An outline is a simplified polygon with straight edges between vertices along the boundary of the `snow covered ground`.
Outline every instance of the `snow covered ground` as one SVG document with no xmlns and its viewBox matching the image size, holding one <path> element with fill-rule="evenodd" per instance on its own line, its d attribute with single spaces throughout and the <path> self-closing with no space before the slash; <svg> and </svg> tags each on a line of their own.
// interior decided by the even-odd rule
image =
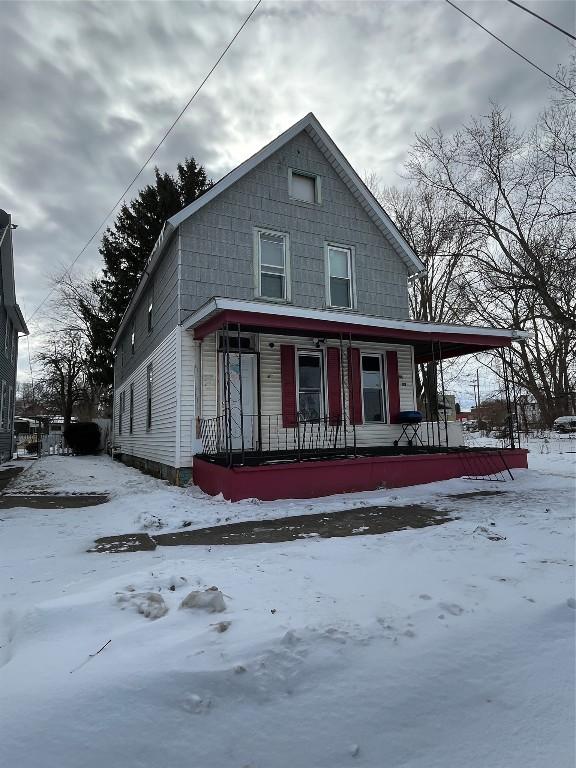
<svg viewBox="0 0 576 768">
<path fill-rule="evenodd" d="M 504 483 L 463 480 L 307 501 L 229 503 L 204 496 L 197 488 L 177 489 L 107 459 L 50 457 L 31 463 L 9 491 L 110 493 L 109 503 L 79 510 L 0 510 L 0 737 L 2 764 L 24 768 L 181 768 L 290 768 L 363 766 L 367 768 L 574 768 L 574 695 L 576 602 L 574 596 L 574 524 L 576 482 L 576 442 L 533 442 L 528 471 L 515 471 L 515 480 Z M 160 547 L 157 551 L 102 555 L 85 552 L 98 536 L 146 530 L 163 530 L 349 508 L 354 506 L 424 502 L 461 515 L 450 524 L 383 535 L 228 547 Z M 214 614 L 178 606 L 188 592 L 214 585 L 223 591 L 227 610 Z M 138 612 L 135 593 L 160 594 L 169 612 L 154 621 Z M 501 495 L 459 499 L 448 497 L 477 490 L 499 490 Z M 217 632 L 221 621 L 231 622 L 227 631 Z"/>
</svg>

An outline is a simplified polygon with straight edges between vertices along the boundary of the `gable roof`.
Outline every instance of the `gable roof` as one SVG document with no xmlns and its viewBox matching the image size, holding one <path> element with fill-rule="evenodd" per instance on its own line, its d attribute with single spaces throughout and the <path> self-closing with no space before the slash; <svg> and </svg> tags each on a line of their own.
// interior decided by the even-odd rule
<svg viewBox="0 0 576 768">
<path fill-rule="evenodd" d="M 159 258 L 177 227 L 268 158 L 303 131 L 307 133 L 332 165 L 349 190 L 398 255 L 406 265 L 409 274 L 417 274 L 425 270 L 425 265 L 416 255 L 385 211 L 328 134 L 313 113 L 309 113 L 221 179 L 197 199 L 166 221 L 152 251 L 139 284 L 125 312 L 112 346 L 114 350 L 132 308 L 140 296 Z"/>
<path fill-rule="evenodd" d="M 28 335 L 28 329 L 19 306 L 16 302 L 12 239 L 12 225 L 10 215 L 0 208 L 0 268 L 2 276 L 2 299 L 8 315 L 11 319 L 16 330 L 24 334 Z"/>
</svg>

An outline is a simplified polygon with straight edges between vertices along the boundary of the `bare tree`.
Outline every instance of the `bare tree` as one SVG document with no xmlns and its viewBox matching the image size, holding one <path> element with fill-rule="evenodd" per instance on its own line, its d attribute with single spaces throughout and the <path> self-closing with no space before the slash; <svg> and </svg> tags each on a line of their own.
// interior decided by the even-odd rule
<svg viewBox="0 0 576 768">
<path fill-rule="evenodd" d="M 86 399 L 87 387 L 85 347 L 84 339 L 77 329 L 60 329 L 50 332 L 40 351 L 36 356 L 36 361 L 41 369 L 40 381 L 45 391 L 46 399 L 59 414 L 63 416 L 63 430 L 67 428 L 70 423 L 75 407 Z"/>
<path fill-rule="evenodd" d="M 576 243 L 574 219 L 560 202 L 576 197 L 576 188 L 573 177 L 561 170 L 560 161 L 552 162 L 553 142 L 547 142 L 548 153 L 543 152 L 538 130 L 525 134 L 516 131 L 509 116 L 498 106 L 483 120 L 475 119 L 448 138 L 439 129 L 418 137 L 409 159 L 408 170 L 413 180 L 442 196 L 446 195 L 466 213 L 470 228 L 483 244 L 478 247 L 475 259 L 478 274 L 494 274 L 514 288 L 534 291 L 540 299 L 540 309 L 546 319 L 568 328 L 576 328 L 576 299 L 564 290 L 567 284 L 576 287 Z"/>
</svg>

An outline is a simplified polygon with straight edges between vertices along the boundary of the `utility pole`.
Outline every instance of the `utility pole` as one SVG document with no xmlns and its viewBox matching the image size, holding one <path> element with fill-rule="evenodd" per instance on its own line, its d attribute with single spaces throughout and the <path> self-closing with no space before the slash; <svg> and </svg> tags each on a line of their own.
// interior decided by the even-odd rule
<svg viewBox="0 0 576 768">
<path fill-rule="evenodd" d="M 476 374 L 476 382 L 477 402 L 477 407 L 480 407 L 480 393 L 479 374 L 479 370 L 477 367 Z"/>
</svg>

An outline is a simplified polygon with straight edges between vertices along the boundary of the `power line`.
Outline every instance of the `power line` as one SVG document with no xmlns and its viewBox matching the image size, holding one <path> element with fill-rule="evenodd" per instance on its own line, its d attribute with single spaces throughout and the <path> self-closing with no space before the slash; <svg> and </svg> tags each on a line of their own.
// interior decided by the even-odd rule
<svg viewBox="0 0 576 768">
<path fill-rule="evenodd" d="M 571 88 L 547 72 L 492 32 L 450 0 L 445 0 L 448 4 L 475 24 L 503 45 L 522 59 L 531 66 L 563 88 L 564 88 L 574 94 L 574 92 Z"/>
<path fill-rule="evenodd" d="M 69 273 L 99 233 L 125 196 L 146 168 L 149 163 L 196 97 L 252 17 L 263 0 L 258 0 L 254 6 L 202 81 L 155 147 L 139 170 L 89 239 L 62 275 L 62 278 Z M 27 319 L 28 324 L 55 291 L 54 286 L 47 294 Z"/>
<path fill-rule="evenodd" d="M 512 4 L 543 22 L 547 24 L 574 40 L 576 40 L 576 36 L 552 22 L 536 13 L 515 0 L 507 0 Z"/>
</svg>

